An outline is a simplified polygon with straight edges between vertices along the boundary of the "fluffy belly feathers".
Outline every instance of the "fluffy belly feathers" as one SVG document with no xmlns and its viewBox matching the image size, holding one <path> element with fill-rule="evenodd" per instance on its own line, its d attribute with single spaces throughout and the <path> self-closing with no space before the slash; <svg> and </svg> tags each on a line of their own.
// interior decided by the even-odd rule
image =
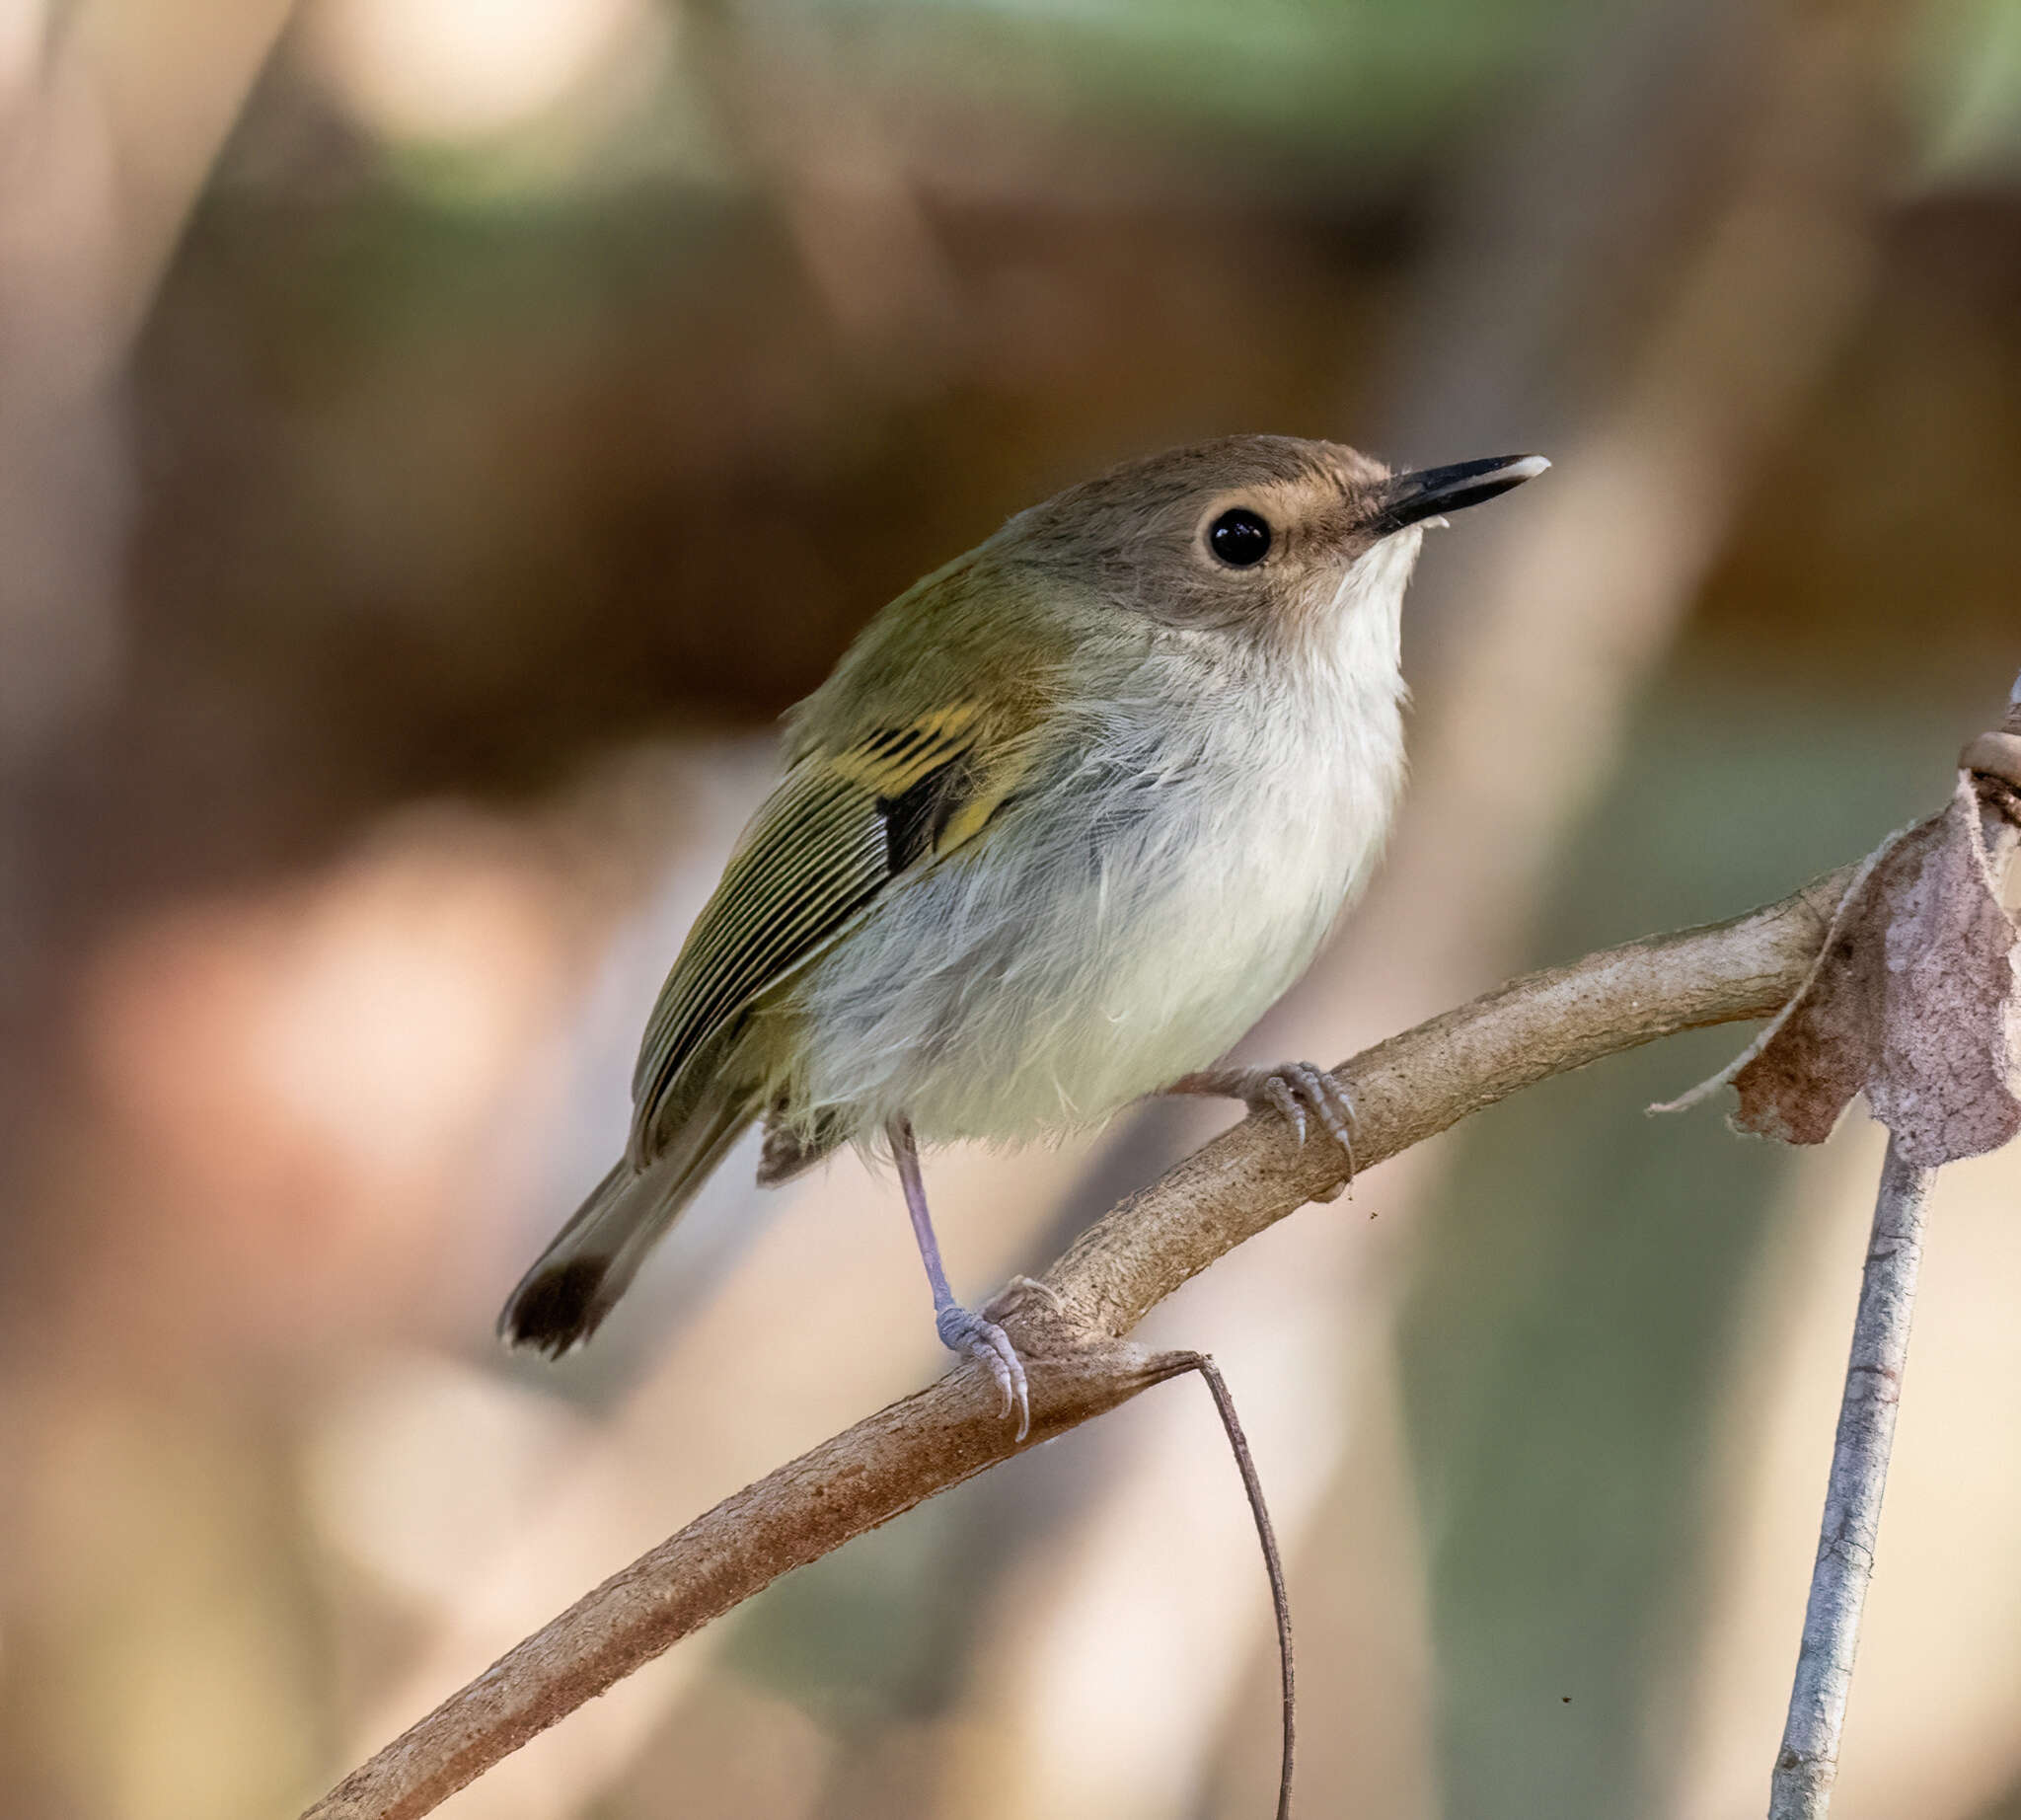
<svg viewBox="0 0 2021 1820">
<path fill-rule="evenodd" d="M 1196 771 L 1178 780 L 1126 766 L 1075 789 L 1049 790 L 932 872 L 896 890 L 805 975 L 785 1000 L 780 1092 L 793 1120 L 838 1119 L 852 1137 L 868 1139 L 899 1114 L 910 1118 L 924 1141 L 1015 1140 L 1094 1121 L 1221 1056 L 1298 977 L 1377 857 L 1401 769 L 1352 741 L 1299 740 L 1272 765 L 1245 754 L 1244 789 Z"/>
</svg>

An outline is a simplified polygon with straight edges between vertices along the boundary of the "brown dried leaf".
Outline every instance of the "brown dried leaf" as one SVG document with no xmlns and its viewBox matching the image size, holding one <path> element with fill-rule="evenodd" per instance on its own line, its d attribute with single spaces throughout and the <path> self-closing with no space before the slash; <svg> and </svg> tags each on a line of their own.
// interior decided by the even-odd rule
<svg viewBox="0 0 2021 1820">
<path fill-rule="evenodd" d="M 2021 930 L 2003 907 L 1982 829 L 1979 801 L 1969 776 L 1964 774 L 1946 812 L 1911 829 L 1884 848 L 1841 905 L 1816 969 L 1786 1012 L 1731 1075 L 1740 1098 L 1735 1128 L 1804 1144 L 1823 1142 L 1854 1094 L 1864 1090 L 1875 1115 L 1894 1131 L 1906 1161 L 1926 1168 L 1997 1148 L 2021 1132 Z"/>
</svg>

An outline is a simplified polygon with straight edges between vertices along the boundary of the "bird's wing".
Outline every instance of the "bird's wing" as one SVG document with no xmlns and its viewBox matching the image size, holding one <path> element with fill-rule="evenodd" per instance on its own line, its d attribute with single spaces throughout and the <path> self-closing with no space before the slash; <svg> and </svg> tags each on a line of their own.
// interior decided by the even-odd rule
<svg viewBox="0 0 2021 1820">
<path fill-rule="evenodd" d="M 1003 738 L 974 704 L 958 704 L 904 724 L 880 726 L 836 752 L 812 752 L 796 763 L 754 816 L 664 984 L 648 1024 L 635 1074 L 632 1154 L 639 1164 L 650 1158 L 655 1120 L 682 1069 L 713 1039 L 726 1033 L 753 1002 L 818 954 L 895 880 L 928 866 L 975 836 L 1010 795 L 1027 767 L 1022 740 Z"/>
</svg>

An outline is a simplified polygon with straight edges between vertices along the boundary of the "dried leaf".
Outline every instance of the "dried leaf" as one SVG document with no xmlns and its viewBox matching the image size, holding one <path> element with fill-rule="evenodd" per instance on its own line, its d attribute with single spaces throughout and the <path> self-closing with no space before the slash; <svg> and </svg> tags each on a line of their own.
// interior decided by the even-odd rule
<svg viewBox="0 0 2021 1820">
<path fill-rule="evenodd" d="M 1946 820 L 1949 835 L 1906 884 L 1895 903 L 1886 938 L 1888 984 L 1881 1066 L 1866 1088 L 1873 1112 L 1897 1135 L 1903 1160 L 1923 1168 L 1997 1149 L 2021 1132 L 2021 931 L 2007 910 L 1986 850 L 1977 796 L 1963 777 Z"/>
<path fill-rule="evenodd" d="M 1874 1114 L 1894 1131 L 1906 1161 L 1925 1168 L 1994 1149 L 2021 1133 L 2021 930 L 2003 906 L 1981 825 L 1980 805 L 1969 776 L 1963 774 L 1946 812 L 1908 831 L 1884 847 L 1842 902 L 1811 977 L 1785 1012 L 1728 1074 L 1740 1097 L 1734 1127 L 1806 1145 L 1828 1138 L 1853 1094 L 1864 1091 Z"/>
<path fill-rule="evenodd" d="M 1839 899 L 1820 948 L 1799 988 L 1743 1051 L 1717 1073 L 1675 1100 L 1653 1103 L 1647 1109 L 1651 1114 L 1686 1111 L 1733 1082 L 1776 1041 L 1787 1024 L 1805 1008 L 1812 992 L 1829 963 L 1853 951 L 1844 944 L 1844 932 L 1855 920 L 1874 871 L 1888 859 L 1900 844 L 1922 831 L 1928 824 L 1917 824 L 1895 832 L 1865 859 Z"/>
</svg>

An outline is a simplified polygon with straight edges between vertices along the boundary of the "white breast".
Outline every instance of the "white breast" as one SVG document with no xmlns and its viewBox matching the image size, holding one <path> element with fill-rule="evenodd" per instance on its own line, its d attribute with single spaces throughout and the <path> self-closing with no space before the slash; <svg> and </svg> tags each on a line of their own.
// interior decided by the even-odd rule
<svg viewBox="0 0 2021 1820">
<path fill-rule="evenodd" d="M 827 1108 L 864 1137 L 904 1114 L 926 1140 L 1013 1140 L 1095 1119 L 1221 1057 L 1295 980 L 1378 859 L 1403 771 L 1395 617 L 1417 540 L 1399 535 L 1349 571 L 1330 640 L 1305 662 L 1232 675 L 1226 662 L 1167 664 L 1155 678 L 1140 675 L 1092 729 L 1084 761 L 1030 793 L 973 844 L 891 895 L 808 974 L 793 998 L 804 1045 L 788 1091 L 798 1112 Z"/>
</svg>

